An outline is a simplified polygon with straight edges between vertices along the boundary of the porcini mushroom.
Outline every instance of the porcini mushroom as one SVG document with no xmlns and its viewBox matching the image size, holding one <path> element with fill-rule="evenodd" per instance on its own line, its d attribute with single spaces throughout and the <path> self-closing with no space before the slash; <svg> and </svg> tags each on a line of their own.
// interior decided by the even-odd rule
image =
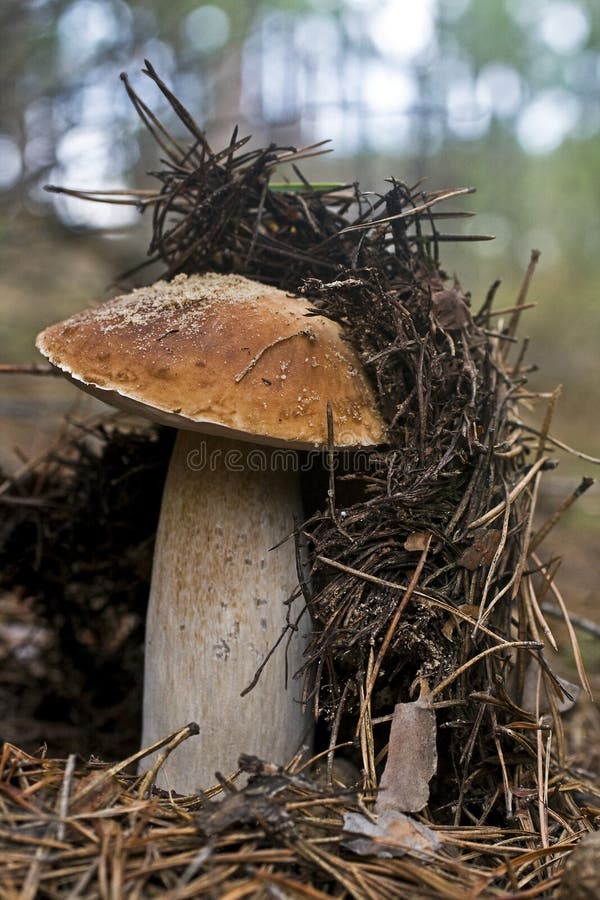
<svg viewBox="0 0 600 900">
<path fill-rule="evenodd" d="M 300 702 L 300 686 L 290 676 L 300 668 L 308 623 L 305 616 L 286 649 L 279 646 L 253 690 L 240 697 L 290 619 L 294 623 L 300 611 L 288 604 L 297 583 L 294 541 L 283 541 L 302 515 L 295 450 L 327 446 L 326 404 L 331 403 L 337 447 L 373 447 L 384 439 L 384 428 L 361 363 L 343 336 L 340 326 L 324 316 L 307 316 L 307 302 L 240 276 L 209 273 L 157 283 L 78 314 L 38 335 L 37 348 L 78 386 L 110 404 L 180 429 L 167 476 L 156 542 L 146 633 L 143 723 L 144 746 L 195 719 L 200 725 L 200 741 L 187 741 L 168 760 L 161 783 L 180 792 L 191 792 L 214 782 L 214 771 L 234 771 L 241 750 L 284 764 L 310 733 L 310 721 Z"/>
</svg>

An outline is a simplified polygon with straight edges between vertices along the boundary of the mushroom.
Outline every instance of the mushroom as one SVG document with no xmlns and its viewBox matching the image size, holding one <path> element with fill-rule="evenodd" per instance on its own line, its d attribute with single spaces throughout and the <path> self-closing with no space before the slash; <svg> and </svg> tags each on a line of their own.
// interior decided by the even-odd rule
<svg viewBox="0 0 600 900">
<path fill-rule="evenodd" d="M 240 750 L 285 764 L 311 735 L 311 720 L 302 703 L 300 683 L 291 676 L 300 669 L 310 621 L 292 601 L 297 582 L 294 541 L 285 539 L 302 519 L 297 452 L 327 446 L 326 405 L 331 404 L 337 447 L 373 447 L 384 439 L 384 427 L 358 357 L 345 340 L 340 326 L 325 316 L 309 315 L 306 301 L 240 276 L 209 273 L 159 282 L 80 313 L 41 332 L 36 347 L 77 386 L 112 405 L 179 429 L 166 481 L 156 541 L 146 631 L 142 745 L 148 745 L 193 719 L 200 724 L 200 740 L 185 742 L 163 767 L 161 785 L 185 794 L 214 783 L 214 773 L 235 771 Z M 273 654 L 253 689 L 241 696 L 290 621 L 299 625 Z"/>
</svg>

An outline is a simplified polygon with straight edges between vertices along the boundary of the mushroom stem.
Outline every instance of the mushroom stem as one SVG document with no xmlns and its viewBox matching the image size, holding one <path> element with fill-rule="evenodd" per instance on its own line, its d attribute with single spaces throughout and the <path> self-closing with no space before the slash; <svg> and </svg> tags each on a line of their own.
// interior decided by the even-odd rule
<svg viewBox="0 0 600 900">
<path fill-rule="evenodd" d="M 294 515 L 302 516 L 297 468 L 293 451 L 282 451 L 181 430 L 178 435 L 165 487 L 156 543 L 146 633 L 143 721 L 143 747 L 192 720 L 200 724 L 200 739 L 187 741 L 169 758 L 162 772 L 160 786 L 188 794 L 215 783 L 215 771 L 234 772 L 240 752 L 255 754 L 276 763 L 285 764 L 311 735 L 310 716 L 301 705 L 301 681 L 292 677 L 300 667 L 309 621 L 306 612 L 296 633 L 289 632 L 271 657 L 252 691 L 241 697 L 289 621 L 295 622 L 302 609 L 302 600 L 287 604 L 297 584 L 294 540 L 281 541 L 293 530 Z"/>
</svg>

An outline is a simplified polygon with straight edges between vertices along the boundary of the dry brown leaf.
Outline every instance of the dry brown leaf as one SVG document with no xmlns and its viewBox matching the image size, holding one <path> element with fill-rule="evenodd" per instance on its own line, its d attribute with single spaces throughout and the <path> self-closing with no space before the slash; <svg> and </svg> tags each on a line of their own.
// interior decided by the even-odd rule
<svg viewBox="0 0 600 900">
<path fill-rule="evenodd" d="M 429 798 L 429 782 L 437 769 L 436 724 L 435 713 L 427 690 L 424 686 L 416 702 L 396 704 L 391 726 L 387 761 L 380 783 L 380 791 L 375 808 L 376 814 L 388 809 L 405 812 L 415 812 L 425 808 Z"/>
<path fill-rule="evenodd" d="M 403 547 L 408 551 L 423 551 L 426 547 L 430 538 L 430 531 L 415 531 L 408 535 Z"/>
<path fill-rule="evenodd" d="M 89 813 L 111 807 L 122 791 L 122 787 L 115 777 L 106 778 L 102 773 L 92 772 L 77 781 L 75 790 L 71 800 L 70 808 L 72 812 L 81 813 Z M 89 788 L 96 783 L 98 785 L 88 793 Z M 77 794 L 82 794 L 85 790 L 85 795 L 79 798 Z"/>
<path fill-rule="evenodd" d="M 461 620 L 458 616 L 452 615 L 446 622 L 443 627 L 442 632 L 447 639 L 451 640 L 456 627 L 459 625 Z M 476 619 L 479 613 L 479 606 L 472 604 L 463 604 L 458 607 L 459 611 L 475 619 Z"/>
<path fill-rule="evenodd" d="M 445 330 L 460 330 L 469 326 L 472 321 L 471 313 L 462 293 L 456 287 L 435 292 L 432 296 L 432 304 L 431 315 L 436 325 Z"/>
<path fill-rule="evenodd" d="M 496 529 L 481 529 L 474 533 L 471 545 L 466 549 L 458 560 L 459 565 L 471 571 L 475 571 L 479 567 L 491 564 L 501 539 L 501 532 Z"/>
<path fill-rule="evenodd" d="M 361 814 L 352 812 L 346 813 L 344 817 L 344 833 L 354 835 L 344 841 L 344 846 L 359 855 L 374 855 L 381 858 L 397 857 L 404 856 L 407 852 L 429 854 L 440 848 L 440 841 L 438 835 L 428 827 L 401 813 L 388 809 L 377 816 L 377 821 L 373 821 Z"/>
</svg>

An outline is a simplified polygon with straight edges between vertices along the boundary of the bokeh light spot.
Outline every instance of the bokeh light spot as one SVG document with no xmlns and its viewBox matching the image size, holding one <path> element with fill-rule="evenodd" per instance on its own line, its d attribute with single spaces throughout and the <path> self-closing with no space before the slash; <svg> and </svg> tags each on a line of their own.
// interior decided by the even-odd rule
<svg viewBox="0 0 600 900">
<path fill-rule="evenodd" d="M 15 141 L 9 136 L 4 134 L 0 134 L 0 190 L 8 190 L 14 186 L 20 177 L 22 169 L 22 165 L 21 154 Z"/>
<path fill-rule="evenodd" d="M 507 118 L 517 113 L 522 97 L 522 89 L 521 78 L 514 68 L 503 63 L 493 62 L 482 68 L 477 78 L 476 95 L 478 102 L 484 107 L 491 109 L 492 113 L 500 118 Z"/>
<path fill-rule="evenodd" d="M 411 60 L 426 50 L 433 40 L 435 32 L 435 0 L 421 0 L 417 4 L 411 0 L 387 0 L 376 7 L 373 15 L 369 22 L 369 33 L 377 49 L 399 61 Z"/>
<path fill-rule="evenodd" d="M 562 88 L 553 88 L 540 92 L 523 110 L 518 118 L 516 128 L 518 141 L 525 151 L 532 154 L 545 154 L 556 150 L 575 127 L 579 117 L 580 105 L 574 94 Z"/>
<path fill-rule="evenodd" d="M 229 38 L 231 30 L 229 18 L 224 10 L 214 5 L 203 5 L 191 11 L 184 20 L 182 31 L 188 42 L 199 52 L 205 54 L 210 54 L 222 48 Z"/>
<path fill-rule="evenodd" d="M 560 54 L 570 54 L 582 48 L 590 33 L 590 22 L 584 9 L 577 3 L 567 0 L 554 0 L 542 13 L 539 28 L 542 39 L 551 49 Z"/>
</svg>

